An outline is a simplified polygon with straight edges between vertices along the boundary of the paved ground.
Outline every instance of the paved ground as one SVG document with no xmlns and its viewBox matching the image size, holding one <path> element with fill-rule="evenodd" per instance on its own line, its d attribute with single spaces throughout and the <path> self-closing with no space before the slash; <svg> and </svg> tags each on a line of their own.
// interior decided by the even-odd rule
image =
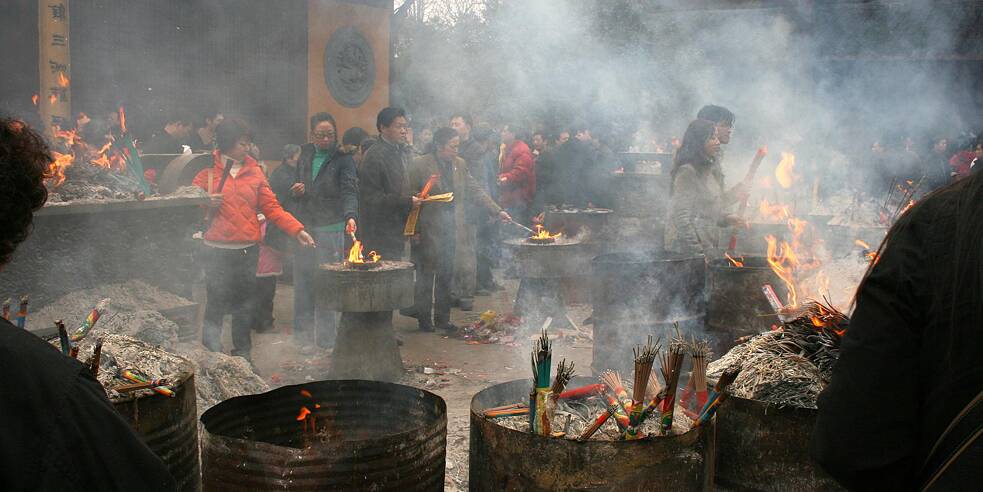
<svg viewBox="0 0 983 492">
<path fill-rule="evenodd" d="M 404 342 L 401 353 L 406 372 L 401 383 L 429 390 L 444 398 L 448 407 L 447 464 L 446 491 L 467 490 L 469 401 L 475 393 L 493 384 L 529 377 L 529 356 L 532 345 L 531 334 L 516 338 L 512 344 L 469 344 L 464 340 L 435 333 L 426 333 L 416 330 L 416 319 L 396 315 L 394 321 L 397 334 Z M 253 360 L 260 374 L 275 386 L 325 379 L 330 363 L 330 352 L 300 348 L 293 343 L 288 333 L 292 320 L 292 286 L 280 283 L 277 292 L 275 313 L 277 333 L 254 334 Z M 452 321 L 460 326 L 473 322 L 482 311 L 491 310 L 501 313 L 511 312 L 511 305 L 517 286 L 517 282 L 506 282 L 506 289 L 490 296 L 476 297 L 474 311 L 464 312 L 457 309 L 452 310 Z M 554 359 L 563 358 L 574 361 L 580 374 L 588 374 L 591 360 L 591 346 L 589 341 L 581 337 L 563 337 L 554 342 Z M 589 314 L 589 306 L 571 306 L 569 310 L 574 321 L 584 320 Z"/>
</svg>

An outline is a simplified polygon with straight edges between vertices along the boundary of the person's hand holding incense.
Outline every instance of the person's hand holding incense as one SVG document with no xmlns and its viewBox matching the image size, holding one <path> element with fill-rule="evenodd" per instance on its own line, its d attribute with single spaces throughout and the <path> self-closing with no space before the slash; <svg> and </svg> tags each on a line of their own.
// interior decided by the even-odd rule
<svg viewBox="0 0 983 492">
<path fill-rule="evenodd" d="M 507 224 L 511 222 L 512 222 L 512 218 L 509 213 L 503 210 L 499 212 L 499 216 L 502 222 L 502 223 Z"/>
<path fill-rule="evenodd" d="M 298 197 L 304 195 L 305 191 L 305 187 L 304 183 L 294 183 L 290 189 L 294 196 Z"/>
</svg>

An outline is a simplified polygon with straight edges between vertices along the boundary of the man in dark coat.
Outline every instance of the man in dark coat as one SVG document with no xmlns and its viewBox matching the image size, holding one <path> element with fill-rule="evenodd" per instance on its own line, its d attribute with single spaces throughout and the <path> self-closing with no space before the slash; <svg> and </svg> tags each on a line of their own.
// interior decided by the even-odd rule
<svg viewBox="0 0 983 492">
<path fill-rule="evenodd" d="M 856 303 L 830 383 L 818 398 L 818 413 L 811 448 L 819 464 L 849 490 L 918 490 L 949 457 L 959 455 L 931 490 L 979 490 L 979 479 L 983 464 L 983 367 L 980 363 L 983 353 L 983 255 L 983 216 L 978 212 L 983 199 L 983 175 L 972 175 L 925 198 L 900 217 L 888 234 L 876 261 L 857 290 Z"/>
<path fill-rule="evenodd" d="M 358 206 L 358 180 L 355 164 L 350 155 L 341 151 L 337 146 L 338 137 L 334 118 L 330 114 L 322 112 L 312 116 L 310 122 L 311 142 L 301 147 L 301 154 L 297 164 L 297 176 L 291 191 L 295 197 L 294 214 L 311 232 L 317 244 L 316 249 L 296 248 L 294 262 L 294 336 L 301 345 L 315 342 L 322 348 L 333 348 L 337 319 L 336 313 L 317 307 L 315 291 L 316 273 L 320 264 L 340 262 L 343 257 L 346 229 L 355 231 Z"/>
<path fill-rule="evenodd" d="M 0 448 L 0 482 L 5 490 L 76 491 L 104 490 L 123 491 L 176 491 L 176 485 L 165 465 L 146 445 L 113 407 L 101 386 L 81 362 L 65 355 L 33 334 L 0 317 L 0 411 L 5 423 Z M 42 206 L 48 196 L 42 180 L 52 158 L 41 136 L 21 121 L 0 118 L 0 196 L 4 197 L 0 209 L 0 270 L 9 262 L 17 246 L 28 237 L 34 211 Z"/>
<path fill-rule="evenodd" d="M 430 195 L 454 193 L 453 201 L 445 203 L 435 202 L 423 204 L 417 226 L 418 237 L 412 242 L 412 255 L 416 268 L 415 307 L 420 329 L 424 331 L 432 331 L 435 326 L 451 332 L 456 328 L 450 322 L 451 281 L 454 275 L 456 248 L 458 233 L 466 222 L 466 208 L 470 205 L 480 207 L 486 216 L 497 214 L 504 221 L 511 220 L 510 216 L 495 203 L 470 174 L 465 161 L 457 157 L 460 138 L 453 129 L 444 127 L 435 131 L 433 143 L 434 151 L 417 158 L 412 163 L 409 172 L 410 188 L 419 193 L 432 176 L 439 176 L 430 189 Z"/>
<path fill-rule="evenodd" d="M 148 142 L 141 146 L 141 153 L 146 154 L 179 154 L 183 153 L 183 146 L 189 144 L 189 137 L 193 129 L 193 120 L 188 116 L 178 111 L 168 115 L 162 128 L 152 135 Z"/>
<path fill-rule="evenodd" d="M 419 200 L 411 194 L 406 172 L 408 156 L 405 148 L 408 121 L 402 108 L 386 107 L 377 115 L 377 127 L 381 138 L 367 150 L 358 170 L 360 215 L 362 226 L 360 239 L 367 250 L 375 250 L 383 259 L 398 260 L 403 257 L 405 241 L 403 234 L 406 219 L 411 208 Z"/>
</svg>

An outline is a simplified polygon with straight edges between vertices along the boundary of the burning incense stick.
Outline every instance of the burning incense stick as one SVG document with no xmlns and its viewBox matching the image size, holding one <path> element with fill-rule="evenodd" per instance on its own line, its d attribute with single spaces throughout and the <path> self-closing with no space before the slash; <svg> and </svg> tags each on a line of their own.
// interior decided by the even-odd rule
<svg viewBox="0 0 983 492">
<path fill-rule="evenodd" d="M 614 399 L 619 407 L 619 410 L 627 416 L 631 405 L 631 401 L 628 396 L 627 392 L 624 387 L 620 374 L 614 371 L 605 371 L 600 376 L 600 378 L 607 386 L 614 395 Z"/>
<path fill-rule="evenodd" d="M 567 385 L 574 375 L 574 369 L 575 365 L 572 361 L 568 366 L 564 358 L 557 366 L 557 372 L 551 388 L 551 392 L 554 396 L 554 399 L 558 399 L 561 395 Z"/>
<path fill-rule="evenodd" d="M 26 318 L 28 313 L 29 295 L 25 295 L 21 297 L 18 311 L 16 321 L 18 328 L 24 329 L 26 326 Z"/>
<path fill-rule="evenodd" d="M 715 414 L 716 410 L 719 406 L 727 397 L 726 389 L 737 377 L 741 368 L 730 368 L 721 375 L 707 403 L 702 410 L 698 419 L 694 423 L 694 427 L 704 424 Z"/>
<path fill-rule="evenodd" d="M 668 434 L 672 427 L 675 403 L 675 398 L 682 364 L 685 357 L 685 342 L 678 338 L 674 338 L 671 342 L 668 349 L 663 356 L 661 362 L 661 368 L 666 387 L 666 396 L 662 403 L 662 409 L 660 417 L 660 424 L 663 434 Z M 678 322 L 676 327 L 678 335 Z"/>
<path fill-rule="evenodd" d="M 706 404 L 708 396 L 706 374 L 707 364 L 711 353 L 709 343 L 706 339 L 701 340 L 693 340 L 691 345 L 692 367 L 690 379 L 697 399 L 698 408 L 702 408 Z"/>
<path fill-rule="evenodd" d="M 110 301 L 109 297 L 99 301 L 83 322 L 80 325 L 71 335 L 71 341 L 76 342 L 80 341 L 85 338 L 95 325 L 100 318 L 108 309 Z"/>
<path fill-rule="evenodd" d="M 60 346 L 62 351 L 64 355 L 69 356 L 72 344 L 68 336 L 67 330 L 62 320 L 56 320 L 55 323 L 58 330 L 60 342 Z"/>
</svg>

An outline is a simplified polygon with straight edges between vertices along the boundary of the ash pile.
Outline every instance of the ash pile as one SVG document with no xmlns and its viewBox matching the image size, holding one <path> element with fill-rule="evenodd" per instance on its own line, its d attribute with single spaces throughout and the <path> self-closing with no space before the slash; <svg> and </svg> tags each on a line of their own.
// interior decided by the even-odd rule
<svg viewBox="0 0 983 492">
<path fill-rule="evenodd" d="M 92 350 L 91 344 L 102 337 L 109 346 L 129 346 L 123 340 L 132 339 L 151 347 L 144 354 L 137 350 L 128 349 L 110 354 L 116 363 L 108 369 L 133 368 L 142 371 L 150 378 L 168 378 L 167 367 L 157 368 L 153 360 L 168 360 L 163 354 L 175 354 L 190 361 L 194 367 L 198 410 L 199 414 L 216 404 L 229 398 L 268 391 L 270 387 L 253 369 L 245 359 L 209 351 L 199 341 L 183 342 L 179 340 L 179 325 L 160 312 L 168 312 L 181 307 L 194 307 L 196 303 L 137 280 L 122 283 L 104 285 L 67 294 L 41 309 L 32 317 L 38 324 L 50 326 L 60 319 L 70 330 L 83 323 L 93 308 L 102 299 L 111 299 L 107 308 L 79 348 L 80 357 L 88 357 Z M 114 378 L 114 373 L 100 370 L 99 377 Z"/>
<path fill-rule="evenodd" d="M 634 351 L 634 379 L 626 382 L 618 372 L 608 371 L 602 374 L 598 383 L 571 389 L 565 389 L 574 375 L 574 366 L 563 360 L 557 365 L 555 380 L 550 384 L 552 351 L 548 337 L 544 331 L 532 355 L 533 380 L 528 403 L 522 402 L 483 410 L 482 415 L 501 426 L 522 432 L 529 432 L 546 437 L 585 441 L 635 440 L 683 434 L 708 422 L 726 395 L 723 390 L 733 381 L 737 370 L 727 371 L 713 391 L 706 391 L 706 362 L 710 355 L 708 342 L 701 340 L 684 341 L 677 331 L 663 353 L 660 344 L 649 339 L 646 344 L 637 346 Z M 691 366 L 685 386 L 681 385 L 686 355 L 691 355 Z"/>
<path fill-rule="evenodd" d="M 81 200 L 128 200 L 140 198 L 142 191 L 141 183 L 130 175 L 97 165 L 86 159 L 74 162 L 64 170 L 64 182 L 54 187 L 49 187 L 49 202 L 57 203 Z"/>
<path fill-rule="evenodd" d="M 780 407 L 817 408 L 816 400 L 831 378 L 833 369 L 838 359 L 841 341 L 849 325 L 849 318 L 829 305 L 811 300 L 792 312 L 786 311 L 780 315 L 785 320 L 778 329 L 753 336 L 733 348 L 721 358 L 709 364 L 707 375 L 712 381 L 728 371 L 739 371 L 737 378 L 729 387 L 728 392 L 733 396 L 775 404 Z"/>
</svg>

